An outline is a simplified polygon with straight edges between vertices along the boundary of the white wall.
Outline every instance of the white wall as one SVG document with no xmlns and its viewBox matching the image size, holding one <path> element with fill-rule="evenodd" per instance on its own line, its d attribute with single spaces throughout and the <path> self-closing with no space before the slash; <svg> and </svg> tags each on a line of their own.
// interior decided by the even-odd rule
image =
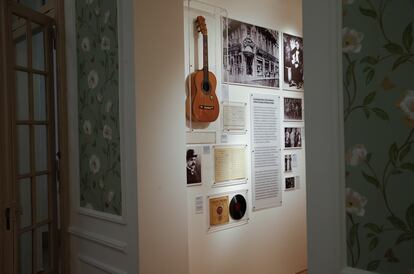
<svg viewBox="0 0 414 274">
<path fill-rule="evenodd" d="M 137 137 L 138 206 L 139 232 L 139 273 L 146 274 L 157 273 L 184 274 L 188 273 L 187 234 L 186 194 L 185 183 L 185 150 L 184 99 L 181 95 L 184 91 L 184 69 L 183 5 L 181 0 L 152 0 L 150 1 L 134 1 L 135 74 Z"/>
<path fill-rule="evenodd" d="M 283 203 L 280 207 L 251 212 L 251 187 L 250 183 L 242 185 L 219 188 L 212 188 L 210 181 L 203 182 L 203 186 L 196 186 L 187 188 L 188 198 L 188 221 L 189 263 L 191 274 L 226 274 L 230 273 L 247 274 L 259 273 L 264 274 L 294 274 L 307 268 L 306 239 L 306 201 L 305 154 L 304 149 L 294 152 L 299 154 L 300 164 L 300 189 L 283 193 Z M 259 1 L 233 0 L 222 1 L 214 0 L 203 1 L 226 9 L 230 18 L 300 36 L 302 35 L 302 10 L 301 1 L 263 0 Z M 232 191 L 238 191 L 243 189 L 249 189 L 249 223 L 241 226 L 212 233 L 207 233 L 208 221 L 208 205 L 205 201 L 204 214 L 195 214 L 194 207 L 195 196 L 215 194 Z M 230 101 L 245 102 L 249 104 L 249 93 L 259 93 L 276 94 L 282 96 L 303 98 L 303 93 L 280 91 L 258 88 L 230 85 L 229 94 Z M 228 136 L 228 143 L 249 143 L 250 139 L 248 125 L 248 133 L 243 136 Z M 222 60 L 214 57 L 214 44 L 209 41 L 210 67 L 215 67 L 219 72 L 220 64 L 215 64 L 213 60 Z M 284 126 L 303 126 L 303 123 L 282 123 L 282 132 Z M 209 37 L 215 34 L 215 30 L 209 27 Z M 210 129 L 219 129 L 218 125 L 211 125 Z M 216 140 L 220 142 L 219 133 Z M 283 74 L 279 77 L 283 82 Z M 219 77 L 220 73 L 215 73 Z"/>
</svg>

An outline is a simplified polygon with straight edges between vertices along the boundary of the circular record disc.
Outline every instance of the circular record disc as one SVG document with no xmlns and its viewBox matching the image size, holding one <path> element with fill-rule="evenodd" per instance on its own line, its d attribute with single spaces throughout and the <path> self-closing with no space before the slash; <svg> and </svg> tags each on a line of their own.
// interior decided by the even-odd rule
<svg viewBox="0 0 414 274">
<path fill-rule="evenodd" d="M 232 198 L 229 208 L 230 214 L 230 215 L 234 220 L 238 220 L 242 219 L 245 214 L 246 210 L 246 201 L 244 197 L 242 195 L 238 194 Z"/>
</svg>

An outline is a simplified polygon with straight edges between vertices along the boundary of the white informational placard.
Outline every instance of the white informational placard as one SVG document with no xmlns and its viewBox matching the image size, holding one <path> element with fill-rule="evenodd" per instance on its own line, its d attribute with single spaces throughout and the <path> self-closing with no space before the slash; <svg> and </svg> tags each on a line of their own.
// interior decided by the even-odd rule
<svg viewBox="0 0 414 274">
<path fill-rule="evenodd" d="M 281 187 L 282 179 L 281 154 L 281 144 L 280 140 L 281 132 L 280 101 L 280 96 L 257 94 L 251 94 L 251 141 L 252 155 L 251 159 L 252 185 L 252 198 L 253 210 L 258 210 L 271 207 L 280 206 L 282 202 L 282 194 Z"/>
<path fill-rule="evenodd" d="M 202 195 L 200 195 L 195 197 L 195 205 L 194 203 L 195 214 L 203 214 L 204 210 L 204 196 Z"/>
</svg>

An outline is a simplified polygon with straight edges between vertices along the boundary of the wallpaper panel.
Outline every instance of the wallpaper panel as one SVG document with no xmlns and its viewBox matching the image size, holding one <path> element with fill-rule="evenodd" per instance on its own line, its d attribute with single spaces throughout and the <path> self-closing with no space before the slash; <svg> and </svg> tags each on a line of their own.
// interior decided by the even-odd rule
<svg viewBox="0 0 414 274">
<path fill-rule="evenodd" d="M 343 0 L 343 28 L 344 106 L 346 159 L 346 185 L 348 264 L 354 267 L 386 274 L 403 274 L 414 273 L 414 104 L 414 55 L 413 38 L 414 2 L 409 0 Z"/>
<path fill-rule="evenodd" d="M 120 146 L 119 101 L 119 79 L 117 17 L 117 0 L 76 0 L 77 61 L 78 81 L 78 105 L 80 184 L 80 206 L 98 211 L 121 215 L 122 211 Z"/>
</svg>

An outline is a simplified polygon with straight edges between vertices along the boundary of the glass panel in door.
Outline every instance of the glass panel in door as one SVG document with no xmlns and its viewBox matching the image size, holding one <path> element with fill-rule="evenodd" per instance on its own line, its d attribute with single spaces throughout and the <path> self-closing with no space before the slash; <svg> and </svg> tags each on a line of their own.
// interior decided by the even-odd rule
<svg viewBox="0 0 414 274">
<path fill-rule="evenodd" d="M 28 73 L 23 71 L 16 71 L 16 116 L 17 120 L 28 120 L 29 116 L 29 82 Z"/>
<path fill-rule="evenodd" d="M 32 27 L 31 33 L 32 35 L 32 65 L 33 69 L 37 70 L 44 71 L 45 67 L 45 56 L 44 49 L 45 51 L 44 42 L 44 34 L 43 29 L 40 25 L 32 23 L 31 25 Z"/>
<path fill-rule="evenodd" d="M 28 58 L 27 51 L 28 50 L 27 43 L 27 21 L 25 18 L 13 15 L 12 18 L 13 41 L 13 42 L 15 46 L 15 61 L 17 66 L 26 67 L 27 67 L 28 62 Z"/>
<path fill-rule="evenodd" d="M 28 231 L 19 235 L 19 274 L 32 274 L 32 264 L 33 250 L 32 231 Z"/>
</svg>

